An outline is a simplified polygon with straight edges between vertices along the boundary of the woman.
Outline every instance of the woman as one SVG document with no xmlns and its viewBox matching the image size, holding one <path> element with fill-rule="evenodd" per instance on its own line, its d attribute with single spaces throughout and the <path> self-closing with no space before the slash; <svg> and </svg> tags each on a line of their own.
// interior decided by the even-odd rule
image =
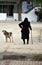
<svg viewBox="0 0 42 65">
<path fill-rule="evenodd" d="M 19 24 L 19 26 L 22 30 L 21 29 L 22 38 L 25 45 L 25 39 L 27 39 L 27 45 L 29 42 L 29 27 L 31 31 L 32 29 L 30 23 L 26 17 L 23 22 Z"/>
</svg>

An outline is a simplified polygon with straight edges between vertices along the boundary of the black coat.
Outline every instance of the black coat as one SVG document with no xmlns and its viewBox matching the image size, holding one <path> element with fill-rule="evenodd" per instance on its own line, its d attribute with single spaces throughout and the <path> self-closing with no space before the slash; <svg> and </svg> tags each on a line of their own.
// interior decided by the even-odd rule
<svg viewBox="0 0 42 65">
<path fill-rule="evenodd" d="M 31 30 L 32 30 L 31 26 L 30 26 L 30 22 L 29 22 L 26 20 L 23 21 L 23 22 L 19 24 L 19 26 L 22 30 L 21 31 L 22 35 L 22 39 L 29 39 L 29 33 L 30 31 Z M 30 29 L 30 30 L 29 31 L 29 27 Z"/>
</svg>

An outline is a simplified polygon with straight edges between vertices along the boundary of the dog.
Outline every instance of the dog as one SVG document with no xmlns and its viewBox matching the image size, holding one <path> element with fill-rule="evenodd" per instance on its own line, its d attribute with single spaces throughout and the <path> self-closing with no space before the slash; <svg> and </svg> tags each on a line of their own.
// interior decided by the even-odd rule
<svg viewBox="0 0 42 65">
<path fill-rule="evenodd" d="M 6 42 L 8 42 L 8 37 L 11 43 L 11 40 L 13 42 L 12 32 L 7 32 L 6 30 L 2 30 L 2 32 L 3 32 L 5 36 Z"/>
</svg>

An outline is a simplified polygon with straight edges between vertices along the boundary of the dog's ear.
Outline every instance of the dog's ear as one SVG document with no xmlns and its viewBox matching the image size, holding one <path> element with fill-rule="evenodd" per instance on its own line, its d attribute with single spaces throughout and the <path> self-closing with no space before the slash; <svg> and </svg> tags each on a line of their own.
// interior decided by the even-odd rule
<svg viewBox="0 0 42 65">
<path fill-rule="evenodd" d="M 5 32 L 7 30 L 2 30 L 2 32 Z"/>
</svg>

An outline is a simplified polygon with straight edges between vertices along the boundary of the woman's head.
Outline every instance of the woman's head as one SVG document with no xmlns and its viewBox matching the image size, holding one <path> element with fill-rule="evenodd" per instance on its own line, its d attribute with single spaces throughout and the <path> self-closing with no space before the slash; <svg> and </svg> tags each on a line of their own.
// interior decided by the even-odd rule
<svg viewBox="0 0 42 65">
<path fill-rule="evenodd" d="M 27 22 L 28 22 L 28 18 L 25 18 L 24 21 Z"/>
</svg>

